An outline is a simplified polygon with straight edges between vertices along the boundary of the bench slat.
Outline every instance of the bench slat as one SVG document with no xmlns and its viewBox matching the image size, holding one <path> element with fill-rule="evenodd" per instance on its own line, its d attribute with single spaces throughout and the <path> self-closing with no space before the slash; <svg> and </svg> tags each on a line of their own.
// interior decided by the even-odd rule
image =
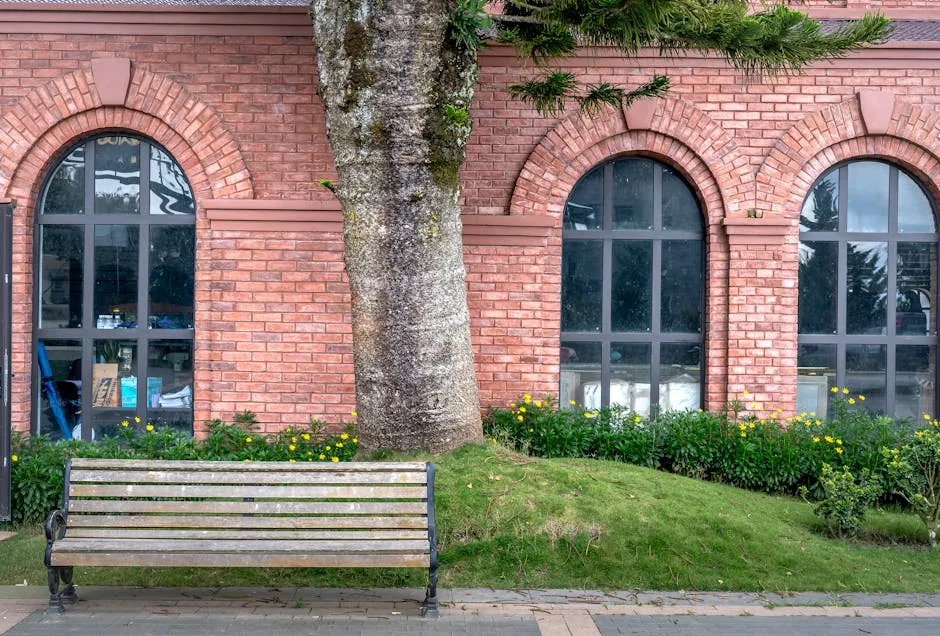
<svg viewBox="0 0 940 636">
<path fill-rule="evenodd" d="M 67 536 L 54 544 L 53 551 L 86 553 L 105 552 L 161 552 L 165 553 L 186 552 L 208 553 L 219 552 L 235 554 L 246 552 L 281 553 L 344 553 L 348 552 L 375 553 L 405 552 L 410 553 L 420 553 L 429 551 L 429 539 L 417 540 L 303 540 L 289 541 L 267 540 L 208 540 L 188 539 L 172 540 L 150 539 L 103 539 L 71 538 Z"/>
<path fill-rule="evenodd" d="M 55 566 L 138 566 L 161 567 L 395 567 L 428 568 L 428 554 L 346 554 L 340 555 L 318 554 L 290 554 L 234 553 L 230 554 L 180 553 L 111 553 L 52 553 L 50 562 Z"/>
<path fill-rule="evenodd" d="M 379 516 L 367 517 L 363 516 L 353 517 L 340 516 L 328 517 L 275 517 L 219 516 L 203 515 L 197 516 L 159 515 L 89 515 L 69 514 L 68 519 L 69 532 L 74 528 L 88 527 L 147 528 L 213 528 L 232 529 L 236 528 L 257 529 L 261 528 L 270 529 L 282 528 L 287 529 L 350 528 L 427 529 L 428 521 L 426 516 L 383 517 Z"/>
<path fill-rule="evenodd" d="M 400 539 L 427 540 L 428 530 L 253 530 L 249 529 L 237 530 L 209 529 L 200 530 L 196 529 L 116 528 L 70 528 L 67 533 L 67 539 L 86 538 L 127 539 L 193 539 L 216 540 L 226 539 L 247 540 L 314 540 L 318 539 L 335 540 L 345 539 L 358 540 L 379 540 Z"/>
<path fill-rule="evenodd" d="M 93 500 L 69 499 L 68 512 L 117 512 L 140 513 L 248 514 L 334 514 L 338 515 L 355 514 L 385 515 L 394 514 L 427 514 L 427 504 L 420 502 L 254 502 L 232 501 L 164 501 L 130 500 Z"/>
<path fill-rule="evenodd" d="M 91 483 L 199 484 L 234 484 L 238 485 L 259 484 L 426 484 L 427 476 L 426 472 L 312 472 L 284 471 L 256 472 L 249 475 L 230 471 L 214 471 L 210 472 L 190 470 L 156 471 L 101 469 L 73 469 L 70 476 L 70 484 Z"/>
<path fill-rule="evenodd" d="M 165 498 L 226 498 L 285 499 L 421 499 L 427 496 L 426 487 L 380 486 L 272 486 L 203 485 L 81 484 L 72 483 L 69 491 L 70 497 L 142 497 Z"/>
<path fill-rule="evenodd" d="M 379 472 L 425 471 L 427 466 L 426 462 L 300 462 L 286 465 L 282 462 L 194 461 L 172 460 L 123 460 L 95 458 L 76 458 L 71 459 L 72 470 L 88 468 L 104 468 L 152 470 L 201 470 L 212 472 L 223 471 L 232 471 L 242 473 L 265 472 L 273 471 L 282 472 L 288 470 L 300 472 Z"/>
</svg>

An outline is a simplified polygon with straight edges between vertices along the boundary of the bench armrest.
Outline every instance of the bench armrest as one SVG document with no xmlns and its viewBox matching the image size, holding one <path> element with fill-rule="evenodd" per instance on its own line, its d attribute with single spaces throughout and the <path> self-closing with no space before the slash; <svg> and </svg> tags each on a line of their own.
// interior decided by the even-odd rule
<svg viewBox="0 0 940 636">
<path fill-rule="evenodd" d="M 45 564 L 48 568 L 51 564 L 51 550 L 54 542 L 64 536 L 66 529 L 67 521 L 67 517 L 64 511 L 60 509 L 54 509 L 48 516 L 45 523 L 45 532 L 47 541 L 47 545 L 45 555 Z"/>
</svg>

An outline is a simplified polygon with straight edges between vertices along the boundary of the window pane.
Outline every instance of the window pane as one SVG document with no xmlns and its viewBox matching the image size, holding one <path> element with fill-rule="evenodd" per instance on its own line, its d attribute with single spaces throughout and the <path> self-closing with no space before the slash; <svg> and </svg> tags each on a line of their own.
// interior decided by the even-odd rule
<svg viewBox="0 0 940 636">
<path fill-rule="evenodd" d="M 649 344 L 635 344 L 611 343 L 611 373 L 610 406 L 620 406 L 643 416 L 648 416 L 650 411 L 651 359 L 651 348 Z"/>
<path fill-rule="evenodd" d="M 41 237 L 39 293 L 40 297 L 39 328 L 77 328 L 82 326 L 83 259 L 84 251 L 84 226 L 70 226 L 48 225 L 40 227 Z"/>
<path fill-rule="evenodd" d="M 697 333 L 701 331 L 702 321 L 702 290 L 703 246 L 701 241 L 662 241 L 662 267 L 661 330 L 665 332 L 674 332 Z"/>
<path fill-rule="evenodd" d="M 192 191 L 180 166 L 172 157 L 155 146 L 150 146 L 150 214 L 182 214 L 191 215 L 195 213 L 195 205 Z"/>
<path fill-rule="evenodd" d="M 919 345 L 915 346 L 899 345 L 896 349 L 895 404 L 894 415 L 900 418 L 910 418 L 918 422 L 925 412 L 935 417 L 935 374 L 930 371 L 936 367 L 937 346 Z"/>
<path fill-rule="evenodd" d="M 191 225 L 185 226 L 152 226 L 150 232 L 150 259 L 149 304 L 150 328 L 191 328 L 193 324 L 194 304 L 195 234 L 195 227 Z"/>
<path fill-rule="evenodd" d="M 889 176 L 890 169 L 887 164 L 873 161 L 856 161 L 848 165 L 848 195 L 847 228 L 849 232 L 888 232 L 889 210 L 888 206 Z"/>
<path fill-rule="evenodd" d="M 838 205 L 838 169 L 831 169 L 818 180 L 804 203 L 800 219 L 800 231 L 837 231 L 839 218 Z"/>
<path fill-rule="evenodd" d="M 936 231 L 933 211 L 929 201 L 924 191 L 909 175 L 899 170 L 898 197 L 898 230 L 902 232 L 915 233 L 932 233 Z"/>
<path fill-rule="evenodd" d="M 671 344 L 662 344 L 660 350 L 660 367 L 659 406 L 664 411 L 672 411 L 695 410 L 701 407 L 701 345 L 697 343 L 673 343 Z"/>
<path fill-rule="evenodd" d="M 647 332 L 651 330 L 652 301 L 652 241 L 613 241 L 612 252 L 612 271 L 611 330 L 620 332 L 631 331 Z"/>
<path fill-rule="evenodd" d="M 592 170 L 579 180 L 569 197 L 565 208 L 564 229 L 582 230 L 601 229 L 603 225 L 604 190 L 603 185 L 605 167 L 602 165 Z"/>
<path fill-rule="evenodd" d="M 192 407 L 193 397 L 193 345 L 192 341 L 170 340 L 155 340 L 150 342 L 148 353 L 148 372 L 146 392 L 148 409 L 169 409 L 189 411 Z"/>
<path fill-rule="evenodd" d="M 798 413 L 815 413 L 815 417 L 822 419 L 828 416 L 828 405 L 831 394 L 830 389 L 836 385 L 837 355 L 837 349 L 835 345 L 823 344 L 800 344 L 798 348 L 798 359 L 797 402 L 796 409 Z"/>
<path fill-rule="evenodd" d="M 935 294 L 934 280 L 936 279 L 937 247 L 936 243 L 897 243 L 897 284 L 896 331 L 897 335 L 927 335 L 935 332 L 935 322 L 932 316 L 932 307 Z"/>
<path fill-rule="evenodd" d="M 58 166 L 49 181 L 40 209 L 42 214 L 82 214 L 84 207 L 84 179 L 85 171 L 84 144 L 72 151 Z"/>
<path fill-rule="evenodd" d="M 846 316 L 847 334 L 877 334 L 884 335 L 886 331 L 887 255 L 887 244 L 880 242 L 847 242 Z"/>
<path fill-rule="evenodd" d="M 560 399 L 563 407 L 570 406 L 572 401 L 576 405 L 582 405 L 586 408 L 600 408 L 601 396 L 601 343 L 594 343 L 562 341 L 560 352 Z"/>
<path fill-rule="evenodd" d="M 651 229 L 653 209 L 653 178 L 654 162 L 648 159 L 636 158 L 616 160 L 613 166 L 613 229 Z"/>
<path fill-rule="evenodd" d="M 72 437 L 80 437 L 81 413 L 81 343 L 77 340 L 52 340 L 44 339 L 37 342 L 37 361 L 40 372 L 40 382 L 38 408 L 38 435 L 48 435 L 55 440 L 63 437 L 63 430 L 69 431 Z"/>
<path fill-rule="evenodd" d="M 137 303 L 139 243 L 139 227 L 128 225 L 97 225 L 95 229 L 95 268 L 94 311 L 97 328 L 119 328 L 136 326 L 138 308 Z"/>
<path fill-rule="evenodd" d="M 702 231 L 702 217 L 697 200 L 692 191 L 682 178 L 669 168 L 663 165 L 662 169 L 663 179 L 663 229 L 672 230 Z"/>
<path fill-rule="evenodd" d="M 799 297 L 798 316 L 799 334 L 829 334 L 836 333 L 838 289 L 838 242 L 830 241 L 804 241 L 799 244 Z"/>
<path fill-rule="evenodd" d="M 95 139 L 95 214 L 138 214 L 140 193 L 140 141 L 130 137 L 113 136 Z"/>
<path fill-rule="evenodd" d="M 846 363 L 845 386 L 850 389 L 852 394 L 861 394 L 866 396 L 866 405 L 872 412 L 882 414 L 886 412 L 886 345 L 846 345 Z"/>
<path fill-rule="evenodd" d="M 92 435 L 94 439 L 116 434 L 121 429 L 120 422 L 127 421 L 133 425 L 134 411 L 137 407 L 137 387 L 138 367 L 137 342 L 132 340 L 95 340 L 93 348 L 94 356 L 92 375 Z"/>
<path fill-rule="evenodd" d="M 564 240 L 562 268 L 562 312 L 561 327 L 562 331 L 599 331 L 601 327 L 601 306 L 603 267 L 603 243 L 599 241 L 580 241 Z"/>
</svg>

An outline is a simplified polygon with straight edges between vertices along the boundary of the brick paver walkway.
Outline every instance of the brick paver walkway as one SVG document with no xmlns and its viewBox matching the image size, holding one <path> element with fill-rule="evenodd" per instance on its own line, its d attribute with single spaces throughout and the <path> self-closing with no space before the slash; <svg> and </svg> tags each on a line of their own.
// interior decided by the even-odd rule
<svg viewBox="0 0 940 636">
<path fill-rule="evenodd" d="M 80 602 L 61 615 L 45 613 L 46 593 L 41 587 L 24 587 L 0 587 L 0 632 L 15 636 L 132 634 L 136 636 L 172 634 L 281 634 L 296 633 L 397 635 L 402 634 L 493 634 L 565 636 L 594 636 L 602 634 L 784 634 L 919 634 L 934 633 L 940 617 L 940 595 L 799 594 L 795 595 L 716 593 L 611 592 L 563 590 L 537 590 L 519 591 L 475 589 L 441 590 L 441 618 L 434 620 L 420 617 L 421 590 L 401 589 L 230 588 L 219 589 L 79 587 Z"/>
</svg>

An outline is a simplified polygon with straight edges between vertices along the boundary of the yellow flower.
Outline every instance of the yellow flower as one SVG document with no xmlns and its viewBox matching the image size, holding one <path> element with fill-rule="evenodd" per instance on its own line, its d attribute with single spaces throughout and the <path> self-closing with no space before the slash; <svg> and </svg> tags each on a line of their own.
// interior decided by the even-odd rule
<svg viewBox="0 0 940 636">
<path fill-rule="evenodd" d="M 350 412 L 352 417 L 357 417 L 357 411 L 354 410 Z"/>
<path fill-rule="evenodd" d="M 835 450 L 837 454 L 841 454 L 843 453 L 843 449 L 841 447 L 837 447 Z"/>
<path fill-rule="evenodd" d="M 524 413 L 526 412 L 526 408 L 524 407 L 520 407 L 519 410 L 520 413 Z"/>
<path fill-rule="evenodd" d="M 755 428 L 755 424 L 754 422 L 750 422 L 748 426 L 750 429 L 754 429 Z M 765 420 L 761 420 L 759 421 L 763 424 L 765 424 Z"/>
<path fill-rule="evenodd" d="M 816 415 L 815 411 L 811 411 L 809 414 L 810 417 L 816 417 Z"/>
<path fill-rule="evenodd" d="M 336 444 L 336 448 L 341 448 L 343 447 L 343 443 L 341 442 L 337 442 Z"/>
<path fill-rule="evenodd" d="M 288 447 L 289 451 L 292 451 L 296 450 L 296 446 L 294 444 L 290 444 Z"/>
<path fill-rule="evenodd" d="M 834 438 L 830 436 L 826 435 L 824 438 L 827 443 L 832 443 L 834 442 Z"/>
<path fill-rule="evenodd" d="M 926 413 L 924 413 L 923 416 L 924 419 L 928 421 L 932 420 L 931 419 L 930 415 Z"/>
<path fill-rule="evenodd" d="M 513 409 L 516 407 L 516 403 L 514 402 L 510 402 L 509 404 L 510 408 L 514 408 Z"/>
<path fill-rule="evenodd" d="M 306 433 L 304 433 L 300 436 L 306 441 L 309 441 L 311 437 L 310 434 Z"/>
<path fill-rule="evenodd" d="M 154 429 L 153 425 L 149 423 L 146 426 L 146 430 L 149 431 L 153 431 Z"/>
<path fill-rule="evenodd" d="M 335 456 L 334 455 L 331 459 L 331 461 L 335 463 L 338 462 L 339 462 L 339 458 Z"/>
<path fill-rule="evenodd" d="M 128 420 L 122 420 L 121 422 L 121 426 L 124 427 L 128 427 L 129 425 L 129 424 Z"/>
<path fill-rule="evenodd" d="M 250 462 L 251 460 L 252 459 L 247 459 L 247 458 L 242 461 L 246 462 Z"/>
<path fill-rule="evenodd" d="M 771 413 L 770 418 L 776 420 L 777 416 L 777 413 Z"/>
<path fill-rule="evenodd" d="M 358 438 L 356 437 L 354 437 L 352 441 L 355 443 L 358 443 Z"/>
<path fill-rule="evenodd" d="M 592 416 L 593 415 L 589 412 L 585 412 L 584 415 L 585 418 L 591 418 Z"/>
<path fill-rule="evenodd" d="M 318 458 L 321 460 L 323 460 L 327 457 L 325 455 L 321 453 Z"/>
<path fill-rule="evenodd" d="M 836 439 L 836 444 L 841 446 L 843 443 L 841 439 Z"/>
<path fill-rule="evenodd" d="M 756 409 L 759 407 L 758 403 L 754 402 L 752 402 L 751 407 L 752 409 Z"/>
<path fill-rule="evenodd" d="M 576 405 L 576 401 L 574 400 L 569 400 L 569 405 Z"/>
<path fill-rule="evenodd" d="M 296 436 L 291 438 L 292 443 L 296 444 L 298 440 L 298 438 Z"/>
<path fill-rule="evenodd" d="M 746 425 L 742 423 L 743 424 L 739 424 L 738 427 L 740 431 L 744 431 L 747 427 Z"/>
<path fill-rule="evenodd" d="M 523 398 L 525 403 L 527 404 L 531 403 L 531 401 L 532 399 L 530 394 L 524 394 Z"/>
<path fill-rule="evenodd" d="M 251 443 L 252 441 L 252 437 L 248 436 L 250 437 L 246 437 L 245 440 L 246 443 Z"/>
<path fill-rule="evenodd" d="M 848 400 L 848 402 L 850 405 L 854 405 L 855 403 L 855 399 L 850 397 Z"/>
<path fill-rule="evenodd" d="M 350 436 L 346 433 L 342 433 L 340 436 L 342 440 L 347 440 L 349 437 Z"/>
<path fill-rule="evenodd" d="M 531 428 L 530 427 L 529 432 L 534 432 L 534 430 L 535 429 Z"/>
<path fill-rule="evenodd" d="M 11 457 L 12 462 L 18 462 L 18 455 L 14 454 Z"/>
<path fill-rule="evenodd" d="M 849 393 L 849 389 L 846 387 L 845 387 L 841 389 L 842 394 L 847 394 Z"/>
<path fill-rule="evenodd" d="M 134 419 L 135 423 L 140 423 L 141 421 L 141 419 L 139 417 L 135 416 Z"/>
<path fill-rule="evenodd" d="M 328 451 L 332 450 L 331 449 L 331 446 L 327 445 L 326 447 L 325 445 L 325 450 Z"/>
<path fill-rule="evenodd" d="M 289 463 L 295 463 L 296 461 L 296 460 L 291 458 L 290 460 L 289 458 Z"/>
<path fill-rule="evenodd" d="M 815 436 L 812 438 L 814 443 L 818 443 L 820 440 L 821 439 L 817 436 Z"/>
<path fill-rule="evenodd" d="M 639 423 L 642 421 L 642 417 L 638 415 L 636 415 L 634 419 L 635 423 Z"/>
<path fill-rule="evenodd" d="M 524 421 L 524 417 L 522 415 L 518 415 L 517 418 L 518 421 Z"/>
<path fill-rule="evenodd" d="M 866 397 L 865 396 L 860 394 L 858 397 L 860 401 L 865 401 Z"/>
<path fill-rule="evenodd" d="M 743 438 L 747 437 L 747 433 L 745 431 L 741 431 L 740 436 Z"/>
<path fill-rule="evenodd" d="M 743 396 L 749 396 L 750 394 L 748 390 L 747 389 L 743 389 L 743 393 L 742 391 Z"/>
<path fill-rule="evenodd" d="M 308 456 L 312 456 L 313 455 L 312 451 L 308 451 L 307 454 Z"/>
<path fill-rule="evenodd" d="M 542 406 L 542 402 L 540 401 L 536 401 L 534 402 L 535 406 L 540 408 Z"/>
<path fill-rule="evenodd" d="M 837 387 L 833 387 L 829 390 L 833 393 L 837 393 L 838 392 L 838 388 Z"/>
</svg>

